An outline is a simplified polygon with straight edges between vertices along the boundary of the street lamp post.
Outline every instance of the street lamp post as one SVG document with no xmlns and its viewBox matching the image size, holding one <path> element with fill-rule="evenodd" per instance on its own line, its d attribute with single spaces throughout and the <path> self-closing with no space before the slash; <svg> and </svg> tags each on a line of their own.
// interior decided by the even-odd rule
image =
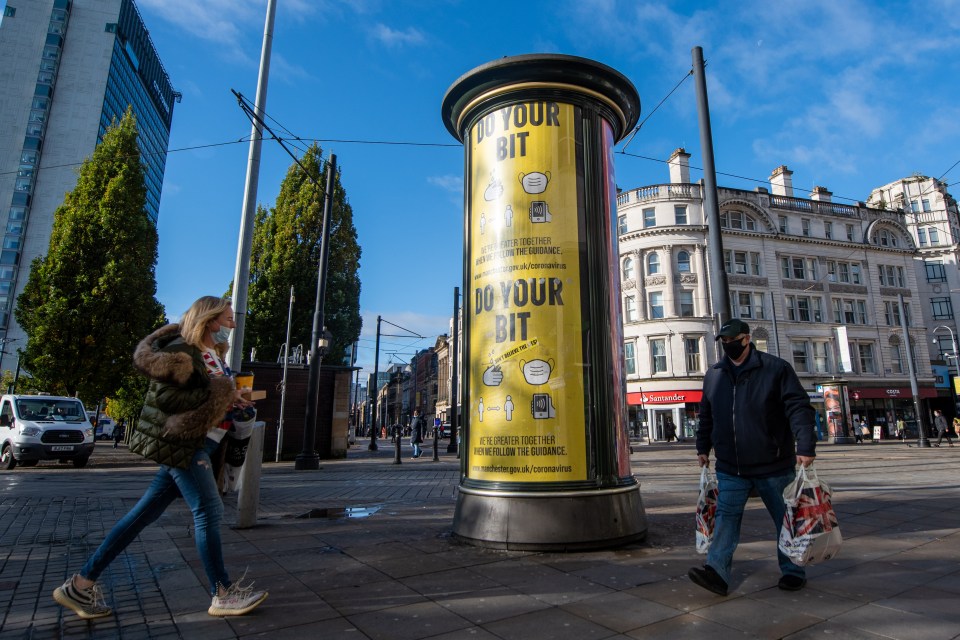
<svg viewBox="0 0 960 640">
<path fill-rule="evenodd" d="M 932 330 L 934 334 L 941 329 L 945 329 L 950 333 L 952 352 L 951 354 L 941 354 L 948 358 L 954 358 L 955 368 L 955 377 L 960 379 L 960 353 L 958 353 L 955 333 L 949 326 L 943 325 L 939 325 Z M 958 407 L 958 396 L 956 390 L 955 382 L 951 379 L 950 383 L 951 391 L 951 396 L 954 401 L 954 409 L 955 415 L 960 415 L 960 407 Z M 939 343 L 939 339 L 934 337 L 934 343 Z"/>
</svg>

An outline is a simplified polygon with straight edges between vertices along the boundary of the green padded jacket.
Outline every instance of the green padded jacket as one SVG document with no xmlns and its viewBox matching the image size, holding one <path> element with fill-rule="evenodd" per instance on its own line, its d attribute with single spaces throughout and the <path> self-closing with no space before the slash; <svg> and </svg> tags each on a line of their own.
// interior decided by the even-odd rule
<svg viewBox="0 0 960 640">
<path fill-rule="evenodd" d="M 235 397 L 235 382 L 230 377 L 209 377 L 199 349 L 186 343 L 180 335 L 178 324 L 170 324 L 159 329 L 142 340 L 134 352 L 134 366 L 151 380 L 139 422 L 130 437 L 130 450 L 146 458 L 171 467 L 186 468 L 198 449 L 202 447 L 207 432 L 222 420 L 232 405 Z"/>
</svg>

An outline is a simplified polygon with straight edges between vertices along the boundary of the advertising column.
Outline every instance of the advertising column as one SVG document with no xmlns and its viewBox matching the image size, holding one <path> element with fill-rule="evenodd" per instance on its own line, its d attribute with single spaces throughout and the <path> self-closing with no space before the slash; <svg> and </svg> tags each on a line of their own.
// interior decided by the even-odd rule
<svg viewBox="0 0 960 640">
<path fill-rule="evenodd" d="M 623 543 L 643 537 L 647 527 L 638 485 L 630 471 L 623 366 L 619 280 L 616 273 L 615 187 L 612 160 L 614 143 L 636 124 L 641 104 L 632 83 L 612 69 L 589 60 L 561 55 L 532 55 L 501 59 L 468 72 L 449 89 L 442 106 L 445 125 L 465 146 L 464 342 L 462 476 L 453 531 L 467 542 L 505 548 L 590 548 Z"/>
</svg>

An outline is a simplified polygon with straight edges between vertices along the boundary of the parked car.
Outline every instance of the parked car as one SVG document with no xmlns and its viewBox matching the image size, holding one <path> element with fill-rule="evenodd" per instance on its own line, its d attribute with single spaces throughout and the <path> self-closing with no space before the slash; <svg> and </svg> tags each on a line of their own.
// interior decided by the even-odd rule
<svg viewBox="0 0 960 640">
<path fill-rule="evenodd" d="M 451 427 L 450 423 L 441 423 L 439 430 L 439 436 L 441 439 L 448 438 L 451 432 Z"/>
<path fill-rule="evenodd" d="M 78 469 L 85 466 L 94 449 L 94 431 L 81 402 L 76 398 L 44 395 L 3 395 L 0 399 L 0 467 L 11 471 L 18 464 L 25 467 L 35 466 L 41 460 L 71 461 Z"/>
</svg>

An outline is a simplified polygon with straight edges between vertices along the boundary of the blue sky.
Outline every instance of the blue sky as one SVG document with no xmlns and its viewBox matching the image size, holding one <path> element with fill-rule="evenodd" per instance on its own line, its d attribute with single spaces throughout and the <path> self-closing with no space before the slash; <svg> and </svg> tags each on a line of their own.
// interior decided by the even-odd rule
<svg viewBox="0 0 960 640">
<path fill-rule="evenodd" d="M 811 0 L 776 2 L 642 2 L 626 0 L 545 0 L 472 2 L 451 0 L 278 0 L 267 113 L 292 133 L 307 139 L 433 143 L 437 147 L 321 142 L 324 151 L 336 153 L 363 251 L 361 309 L 364 319 L 359 364 L 372 371 L 376 315 L 426 336 L 424 340 L 383 339 L 381 369 L 392 360 L 389 351 L 408 354 L 433 344 L 451 316 L 453 288 L 461 283 L 463 152 L 446 131 L 438 113 L 444 92 L 461 74 L 501 56 L 545 52 L 585 56 L 612 66 L 632 80 L 641 95 L 644 120 L 691 68 L 691 48 L 704 47 L 717 171 L 753 180 L 719 175 L 719 185 L 752 190 L 782 163 L 791 168 L 797 196 L 806 196 L 814 185 L 826 186 L 840 202 L 865 200 L 873 188 L 916 172 L 960 183 L 960 143 L 960 2 L 953 0 L 890 2 Z M 172 318 L 179 316 L 198 295 L 224 292 L 233 276 L 248 151 L 246 143 L 183 151 L 175 150 L 244 139 L 251 130 L 230 89 L 254 99 L 267 0 L 136 0 L 182 102 L 176 106 L 159 220 L 158 296 Z M 691 77 L 649 118 L 626 150 L 644 158 L 616 155 L 617 183 L 624 189 L 669 181 L 665 161 L 676 147 L 686 147 L 694 167 L 702 166 L 694 85 Z M 271 206 L 291 160 L 276 142 L 264 141 L 258 201 Z"/>
</svg>

